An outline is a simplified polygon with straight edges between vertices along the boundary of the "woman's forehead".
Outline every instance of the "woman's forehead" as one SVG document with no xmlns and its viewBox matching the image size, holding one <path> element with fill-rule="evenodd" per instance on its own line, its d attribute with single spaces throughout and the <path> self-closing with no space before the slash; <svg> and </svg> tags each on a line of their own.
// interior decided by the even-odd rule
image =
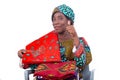
<svg viewBox="0 0 120 80">
<path fill-rule="evenodd" d="M 65 17 L 65 15 L 64 14 L 60 12 L 56 12 L 53 17 L 53 18 L 56 17 Z"/>
</svg>

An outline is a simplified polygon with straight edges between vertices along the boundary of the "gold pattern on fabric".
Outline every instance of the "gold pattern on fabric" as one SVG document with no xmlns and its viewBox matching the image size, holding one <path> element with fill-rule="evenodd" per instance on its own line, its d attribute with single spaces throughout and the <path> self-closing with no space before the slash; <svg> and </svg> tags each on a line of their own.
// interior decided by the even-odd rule
<svg viewBox="0 0 120 80">
<path fill-rule="evenodd" d="M 61 42 L 62 46 L 65 47 L 65 55 L 68 60 L 70 60 L 74 59 L 74 56 L 72 51 L 73 47 L 73 40 L 71 39 L 69 40 L 68 40 Z"/>
<path fill-rule="evenodd" d="M 86 65 L 88 65 L 92 60 L 92 56 L 91 52 L 87 53 L 86 54 Z"/>
<path fill-rule="evenodd" d="M 48 68 L 45 64 L 41 64 L 36 68 L 36 72 L 43 71 L 43 70 L 47 70 Z"/>
<path fill-rule="evenodd" d="M 63 66 L 58 70 L 61 72 L 66 72 L 71 71 L 75 71 L 76 67 L 76 64 L 74 62 L 70 64 L 67 64 Z"/>
<path fill-rule="evenodd" d="M 58 8 L 55 8 L 53 12 L 53 15 L 56 11 L 57 12 L 60 10 Z"/>
</svg>

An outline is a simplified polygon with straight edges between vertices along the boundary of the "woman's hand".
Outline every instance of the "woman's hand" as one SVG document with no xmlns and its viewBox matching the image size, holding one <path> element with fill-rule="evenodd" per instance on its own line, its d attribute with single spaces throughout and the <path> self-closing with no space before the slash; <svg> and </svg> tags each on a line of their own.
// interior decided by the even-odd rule
<svg viewBox="0 0 120 80">
<path fill-rule="evenodd" d="M 68 27 L 67 25 L 66 29 L 70 34 L 71 35 L 73 40 L 74 40 L 74 44 L 76 47 L 77 48 L 79 46 L 80 42 L 79 43 L 79 38 L 73 25 L 70 25 L 69 21 L 68 23 Z"/>
<path fill-rule="evenodd" d="M 18 51 L 18 55 L 21 59 L 23 56 L 23 54 L 27 51 L 24 49 L 22 49 Z"/>
<path fill-rule="evenodd" d="M 70 34 L 72 37 L 73 38 L 78 37 L 75 29 L 73 25 L 68 25 L 66 28 L 66 29 Z"/>
</svg>

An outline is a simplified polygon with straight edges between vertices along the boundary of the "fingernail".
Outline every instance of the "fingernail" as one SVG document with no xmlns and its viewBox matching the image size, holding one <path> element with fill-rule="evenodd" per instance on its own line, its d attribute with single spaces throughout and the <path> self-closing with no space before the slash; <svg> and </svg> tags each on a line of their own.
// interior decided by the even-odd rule
<svg viewBox="0 0 120 80">
<path fill-rule="evenodd" d="M 68 25 L 70 25 L 70 21 L 68 21 Z"/>
</svg>

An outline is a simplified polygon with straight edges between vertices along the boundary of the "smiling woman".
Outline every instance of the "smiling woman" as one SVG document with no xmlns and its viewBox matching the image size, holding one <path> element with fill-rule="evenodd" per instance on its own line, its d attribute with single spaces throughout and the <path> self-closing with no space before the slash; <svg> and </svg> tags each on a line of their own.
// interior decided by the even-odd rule
<svg viewBox="0 0 120 80">
<path fill-rule="evenodd" d="M 36 40 L 26 46 L 26 49 L 22 49 L 18 51 L 18 55 L 21 59 L 22 57 L 23 68 L 25 69 L 30 67 L 32 70 L 32 71 L 38 80 L 39 77 L 42 76 L 42 79 L 63 80 L 73 80 L 77 79 L 78 80 L 78 78 L 81 79 L 83 78 L 84 80 L 89 79 L 90 79 L 89 68 L 88 66 L 92 59 L 90 49 L 86 41 L 83 37 L 78 37 L 77 33 L 74 26 L 74 19 L 75 15 L 72 9 L 68 6 L 64 4 L 58 6 L 53 10 L 52 17 L 52 21 L 54 29 L 54 30 Z M 76 48 L 76 51 L 73 51 L 73 48 Z M 85 76 L 86 74 L 87 72 L 87 76 Z M 36 55 L 37 53 L 37 56 L 33 56 Z M 77 72 L 76 70 L 77 67 Z M 77 74 L 75 73 L 78 72 Z"/>
<path fill-rule="evenodd" d="M 62 13 L 58 12 L 57 11 L 53 18 L 53 20 L 52 18 L 53 24 L 55 31 L 61 34 L 65 32 L 66 28 L 67 27 L 65 27 L 67 23 L 67 19 Z M 66 23 L 66 24 L 65 25 L 65 23 Z"/>
<path fill-rule="evenodd" d="M 74 25 L 78 35 L 78 37 L 82 36 L 86 37 L 85 38 L 89 43 L 92 53 L 93 61 L 89 64 L 90 70 L 95 69 L 95 71 L 94 80 L 120 80 L 119 74 L 120 70 L 119 59 L 120 59 L 119 52 L 118 54 L 120 47 L 120 28 L 119 30 L 120 24 L 120 0 L 0 0 L 0 50 L 1 54 L 0 59 L 0 79 L 3 80 L 24 80 L 24 75 L 23 75 L 25 70 L 20 68 L 19 65 L 19 60 L 20 60 L 16 54 L 18 50 L 25 47 L 25 45 L 34 40 L 53 30 L 51 18 L 51 15 L 54 8 L 55 7 L 63 3 L 70 6 L 74 11 L 75 13 Z M 59 47 L 62 49 L 60 49 L 62 53 L 65 51 L 65 47 Z M 33 76 L 31 74 L 30 79 L 32 80 Z"/>
</svg>

